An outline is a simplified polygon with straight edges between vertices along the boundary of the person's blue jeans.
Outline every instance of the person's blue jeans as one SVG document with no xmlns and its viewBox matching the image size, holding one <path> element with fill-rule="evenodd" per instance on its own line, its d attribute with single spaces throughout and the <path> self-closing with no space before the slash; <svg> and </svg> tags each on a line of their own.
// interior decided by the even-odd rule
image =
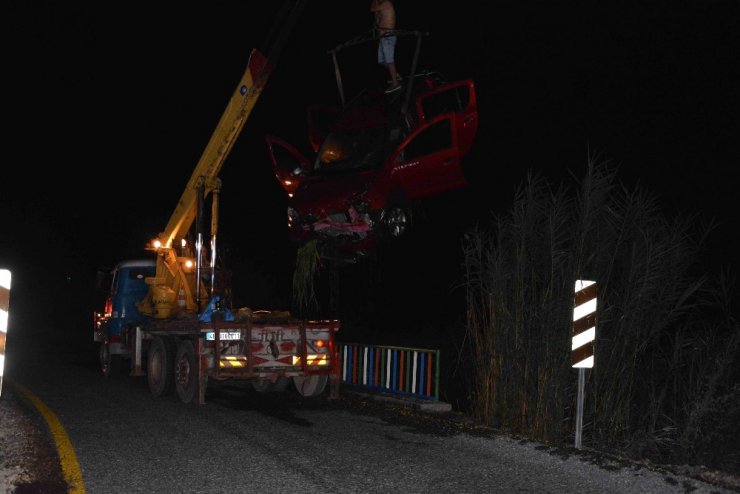
<svg viewBox="0 0 740 494">
<path fill-rule="evenodd" d="M 388 65 L 394 63 L 394 55 L 397 36 L 393 35 L 394 36 L 381 36 L 379 41 L 378 48 L 378 63 L 384 65 Z"/>
</svg>

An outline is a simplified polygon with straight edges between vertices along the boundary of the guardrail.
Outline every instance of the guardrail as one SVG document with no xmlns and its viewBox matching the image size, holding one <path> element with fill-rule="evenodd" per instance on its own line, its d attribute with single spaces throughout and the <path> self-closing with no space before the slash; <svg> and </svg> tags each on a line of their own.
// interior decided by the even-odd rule
<svg viewBox="0 0 740 494">
<path fill-rule="evenodd" d="M 407 396 L 411 395 L 418 398 L 439 401 L 440 359 L 440 350 L 350 343 L 338 343 L 341 359 L 341 383 Z"/>
</svg>

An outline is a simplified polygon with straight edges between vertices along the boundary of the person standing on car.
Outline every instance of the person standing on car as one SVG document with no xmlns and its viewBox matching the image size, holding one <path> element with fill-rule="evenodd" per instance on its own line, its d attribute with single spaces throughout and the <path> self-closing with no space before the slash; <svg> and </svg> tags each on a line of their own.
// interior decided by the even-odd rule
<svg viewBox="0 0 740 494">
<path fill-rule="evenodd" d="M 394 6 L 391 0 L 371 0 L 370 10 L 374 15 L 375 19 L 374 26 L 379 37 L 378 52 L 378 63 L 386 66 L 389 72 L 391 79 L 390 85 L 385 92 L 390 93 L 395 91 L 401 88 L 397 71 L 395 64 L 395 48 L 397 37 L 393 32 L 396 26 L 396 14 Z"/>
</svg>

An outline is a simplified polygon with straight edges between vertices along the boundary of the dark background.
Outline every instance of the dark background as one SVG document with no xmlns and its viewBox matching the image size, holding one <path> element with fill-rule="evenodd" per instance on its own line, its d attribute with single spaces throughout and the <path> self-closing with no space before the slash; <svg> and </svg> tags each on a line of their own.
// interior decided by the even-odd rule
<svg viewBox="0 0 740 494">
<path fill-rule="evenodd" d="M 507 208 L 516 189 L 531 171 L 559 182 L 582 177 L 589 157 L 618 164 L 625 185 L 639 184 L 658 195 L 668 214 L 684 213 L 718 221 L 706 254 L 712 267 L 737 262 L 738 197 L 735 169 L 739 162 L 740 10 L 736 1 L 638 2 L 461 1 L 450 4 L 397 0 L 398 28 L 425 30 L 420 67 L 441 71 L 448 79 L 473 78 L 478 96 L 480 130 L 466 162 L 470 187 L 426 201 L 426 218 L 403 243 L 381 252 L 368 266 L 345 269 L 341 285 L 342 317 L 359 327 L 368 313 L 381 314 L 397 332 L 392 344 L 421 344 L 428 326 L 443 331 L 462 321 L 461 294 L 454 287 L 462 274 L 460 240 L 466 229 Z M 96 269 L 144 254 L 144 244 L 163 229 L 244 68 L 251 49 L 262 45 L 280 2 L 220 1 L 197 3 L 135 3 L 71 5 L 61 2 L 3 1 L 3 150 L 0 195 L 0 266 L 14 269 L 13 304 L 33 317 L 52 314 L 57 324 L 68 321 L 71 330 L 88 335 Z M 370 29 L 372 21 L 367 1 L 309 1 L 263 93 L 223 169 L 221 243 L 236 274 L 235 302 L 255 308 L 286 308 L 290 303 L 290 280 L 295 251 L 285 228 L 285 197 L 273 175 L 263 136 L 274 133 L 307 150 L 305 110 L 307 103 L 339 103 L 329 49 Z M 384 84 L 385 74 L 371 51 L 359 51 L 349 63 L 351 83 Z M 399 45 L 399 59 L 408 50 Z"/>
</svg>

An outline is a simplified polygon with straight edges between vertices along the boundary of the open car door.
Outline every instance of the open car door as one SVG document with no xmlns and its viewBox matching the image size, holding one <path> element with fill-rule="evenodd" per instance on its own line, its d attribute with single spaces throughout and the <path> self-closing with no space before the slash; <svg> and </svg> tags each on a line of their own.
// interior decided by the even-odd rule
<svg viewBox="0 0 740 494">
<path fill-rule="evenodd" d="M 458 145 L 461 155 L 466 155 L 469 151 L 476 134 L 478 126 L 478 117 L 477 104 L 474 84 L 472 80 L 463 80 L 441 86 L 418 97 L 416 103 L 418 115 L 421 122 L 425 122 L 439 115 L 450 112 L 454 113 L 454 123 L 458 139 Z"/>
<path fill-rule="evenodd" d="M 286 191 L 289 197 L 291 197 L 300 184 L 301 180 L 311 171 L 311 162 L 305 157 L 293 146 L 282 139 L 275 136 L 267 135 L 266 140 L 275 175 L 280 184 Z"/>
<path fill-rule="evenodd" d="M 455 114 L 448 113 L 432 118 L 414 131 L 401 145 L 391 158 L 391 174 L 409 199 L 418 199 L 464 187 L 468 184 L 462 171 Z"/>
</svg>

